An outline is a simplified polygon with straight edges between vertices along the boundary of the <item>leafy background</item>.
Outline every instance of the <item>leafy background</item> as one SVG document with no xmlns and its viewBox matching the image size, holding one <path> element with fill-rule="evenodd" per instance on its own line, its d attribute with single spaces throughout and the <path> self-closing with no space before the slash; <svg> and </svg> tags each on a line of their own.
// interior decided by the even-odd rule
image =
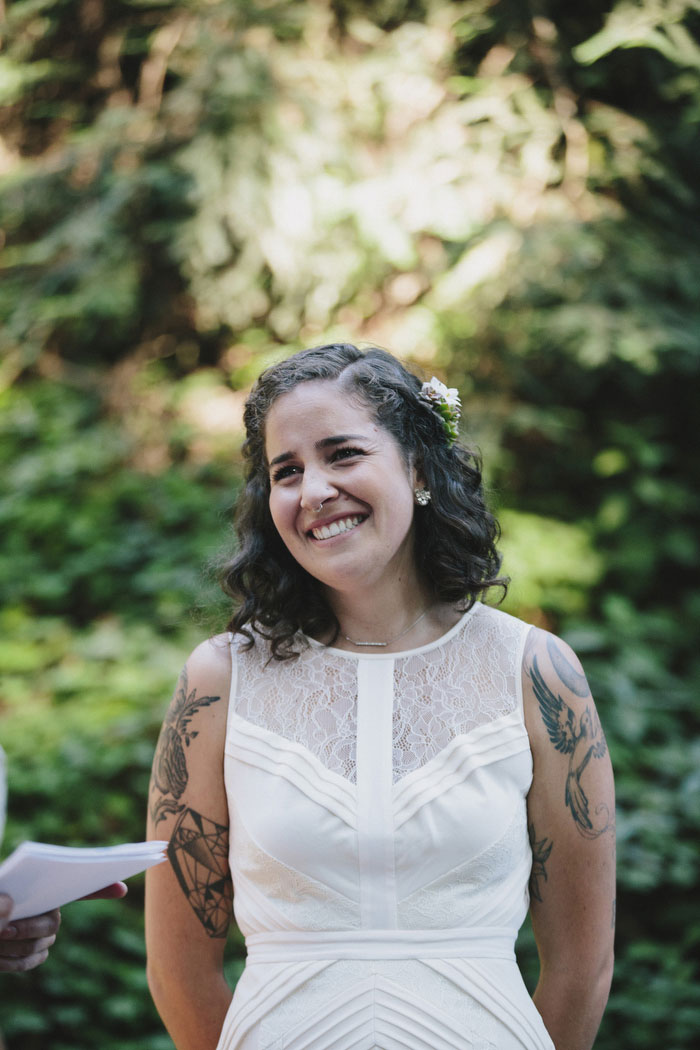
<svg viewBox="0 0 700 1050">
<path fill-rule="evenodd" d="M 505 567 L 514 579 L 506 609 L 563 634 L 580 652 L 598 699 L 617 775 L 620 873 L 616 978 L 598 1049 L 690 1050 L 700 1029 L 698 872 L 700 865 L 699 466 L 695 436 L 700 364 L 700 4 L 695 0 L 592 0 L 587 4 L 510 0 L 312 0 L 16 0 L 5 5 L 0 58 L 0 528 L 4 542 L 0 571 L 0 734 L 10 760 L 11 803 L 5 851 L 24 838 L 87 844 L 141 838 L 149 764 L 162 712 L 188 649 L 226 615 L 206 566 L 231 542 L 228 523 L 239 480 L 241 405 L 260 367 L 301 347 L 336 338 L 384 345 L 463 392 L 466 432 L 483 449 L 493 501 L 503 519 Z M 126 903 L 82 903 L 64 909 L 64 931 L 47 964 L 32 974 L 4 980 L 0 1019 L 9 1050 L 166 1049 L 171 1046 L 149 1001 L 143 972 L 142 885 L 135 879 Z M 532 940 L 525 930 L 520 950 L 529 983 L 537 976 Z M 241 971 L 241 945 L 234 935 L 230 948 L 230 979 Z"/>
</svg>

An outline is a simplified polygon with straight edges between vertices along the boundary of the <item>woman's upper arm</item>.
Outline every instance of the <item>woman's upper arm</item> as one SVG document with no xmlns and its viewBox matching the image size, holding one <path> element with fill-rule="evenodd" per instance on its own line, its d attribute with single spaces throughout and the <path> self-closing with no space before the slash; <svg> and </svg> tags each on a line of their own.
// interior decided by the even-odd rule
<svg viewBox="0 0 700 1050">
<path fill-rule="evenodd" d="M 583 979 L 611 966 L 615 907 L 615 808 L 613 774 L 604 734 L 581 664 L 567 644 L 545 631 L 534 629 L 529 634 L 523 665 L 524 711 L 533 754 L 533 780 L 528 799 L 528 821 L 533 860 L 530 889 L 533 926 L 543 966 L 575 967 Z"/>
<path fill-rule="evenodd" d="M 223 636 L 203 643 L 191 654 L 180 676 L 160 733 L 153 762 L 148 809 L 148 838 L 169 840 L 168 855 L 170 863 L 154 867 L 147 876 L 147 939 L 151 957 L 177 952 L 186 941 L 190 956 L 194 947 L 216 959 L 223 955 L 223 945 L 232 917 L 232 890 L 228 859 L 229 821 L 223 771 L 223 763 L 231 669 L 230 650 Z"/>
</svg>

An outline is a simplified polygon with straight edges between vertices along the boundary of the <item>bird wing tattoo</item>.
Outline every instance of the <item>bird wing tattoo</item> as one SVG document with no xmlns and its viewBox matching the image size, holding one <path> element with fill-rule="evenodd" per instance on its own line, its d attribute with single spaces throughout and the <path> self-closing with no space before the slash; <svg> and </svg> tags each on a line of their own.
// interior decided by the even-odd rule
<svg viewBox="0 0 700 1050">
<path fill-rule="evenodd" d="M 596 838 L 610 827 L 611 821 L 608 807 L 602 804 L 595 809 L 596 825 L 591 818 L 589 801 L 581 780 L 591 758 L 602 758 L 608 749 L 598 714 L 588 706 L 577 720 L 574 710 L 559 695 L 554 693 L 547 684 L 539 668 L 535 654 L 528 672 L 533 684 L 533 688 L 548 735 L 556 750 L 568 756 L 569 760 L 565 791 L 565 805 L 569 808 L 579 833 L 588 838 Z"/>
<path fill-rule="evenodd" d="M 542 717 L 550 739 L 555 748 L 562 753 L 571 755 L 576 745 L 576 739 L 575 716 L 573 711 L 563 700 L 561 696 L 555 695 L 546 683 L 539 669 L 536 656 L 533 656 L 532 666 L 529 672 Z"/>
</svg>

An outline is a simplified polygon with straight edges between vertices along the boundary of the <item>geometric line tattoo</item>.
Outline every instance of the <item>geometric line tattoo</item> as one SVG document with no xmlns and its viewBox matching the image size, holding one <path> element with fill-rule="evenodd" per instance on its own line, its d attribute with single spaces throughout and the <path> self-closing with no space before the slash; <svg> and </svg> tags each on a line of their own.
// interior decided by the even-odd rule
<svg viewBox="0 0 700 1050">
<path fill-rule="evenodd" d="M 172 835 L 167 851 L 174 872 L 185 895 L 208 935 L 213 938 L 226 938 L 232 916 L 232 885 L 228 865 L 229 827 L 220 825 L 189 808 L 183 808 Z"/>
</svg>

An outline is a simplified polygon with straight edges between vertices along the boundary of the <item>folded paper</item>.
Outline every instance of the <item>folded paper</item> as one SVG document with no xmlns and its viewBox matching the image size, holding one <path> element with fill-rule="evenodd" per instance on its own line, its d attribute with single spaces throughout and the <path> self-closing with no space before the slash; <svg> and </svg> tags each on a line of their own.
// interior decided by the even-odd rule
<svg viewBox="0 0 700 1050">
<path fill-rule="evenodd" d="M 115 882 L 124 880 L 166 860 L 167 841 L 160 840 L 103 847 L 66 847 L 28 841 L 21 844 L 0 866 L 0 893 L 8 894 L 15 901 L 11 919 L 19 919 L 43 913 L 94 892 Z"/>
</svg>

